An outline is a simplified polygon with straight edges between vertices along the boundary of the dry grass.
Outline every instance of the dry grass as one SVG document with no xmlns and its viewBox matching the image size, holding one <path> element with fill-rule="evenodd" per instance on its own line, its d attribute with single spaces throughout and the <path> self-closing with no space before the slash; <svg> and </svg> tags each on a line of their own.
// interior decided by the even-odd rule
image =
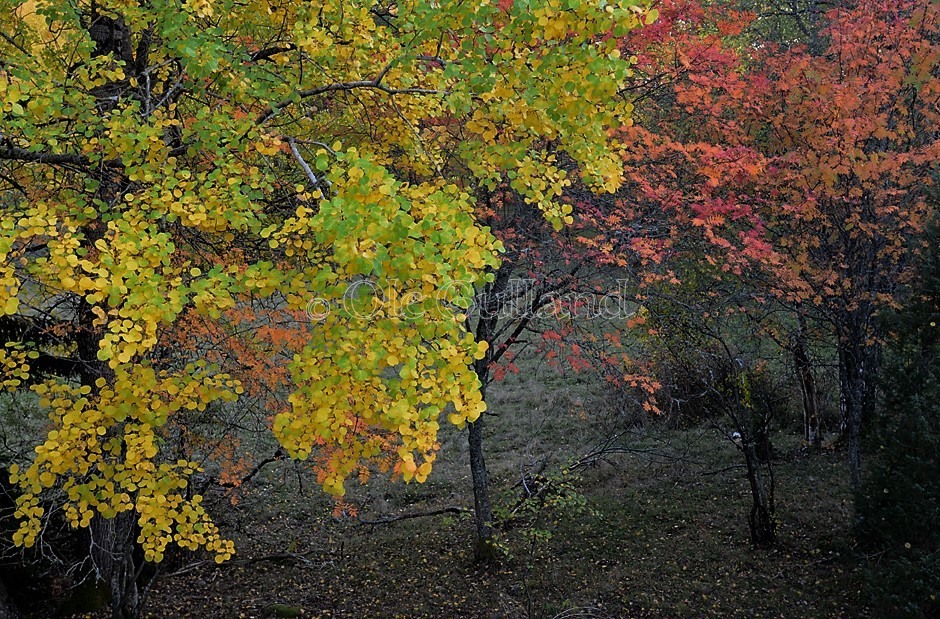
<svg viewBox="0 0 940 619">
<path fill-rule="evenodd" d="M 496 566 L 482 567 L 472 561 L 472 522 L 465 516 L 422 518 L 380 526 L 363 526 L 353 518 L 332 519 L 328 501 L 286 463 L 270 470 L 244 492 L 238 505 L 224 509 L 220 520 L 239 545 L 239 559 L 219 568 L 207 563 L 160 579 L 151 597 L 151 617 L 231 617 L 298 616 L 311 617 L 545 617 L 860 617 L 867 613 L 858 603 L 859 578 L 849 541 L 850 494 L 841 455 L 829 453 L 790 459 L 777 465 L 780 544 L 774 551 L 755 551 L 749 547 L 746 519 L 749 497 L 741 469 L 731 468 L 739 462 L 735 448 L 710 428 L 665 430 L 652 425 L 629 434 L 621 445 L 631 451 L 582 469 L 573 487 L 587 499 L 588 510 L 548 509 L 506 525 L 499 534 L 506 554 Z M 486 444 L 497 504 L 511 507 L 522 494 L 517 482 L 526 471 L 554 475 L 615 427 L 619 417 L 600 387 L 583 376 L 562 376 L 529 362 L 523 374 L 512 375 L 492 389 Z M 351 493 L 369 517 L 472 504 L 464 434 L 452 429 L 442 437 L 443 454 L 425 485 L 403 485 L 376 478 Z M 784 451 L 795 442 L 793 437 L 776 437 Z M 525 523 L 551 534 L 534 537 Z"/>
</svg>

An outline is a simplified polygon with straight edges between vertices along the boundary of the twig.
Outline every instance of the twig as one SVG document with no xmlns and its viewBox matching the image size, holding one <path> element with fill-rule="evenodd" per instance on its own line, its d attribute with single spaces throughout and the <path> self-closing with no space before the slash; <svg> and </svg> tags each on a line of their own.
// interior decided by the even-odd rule
<svg viewBox="0 0 940 619">
<path fill-rule="evenodd" d="M 170 578 L 180 576 L 198 569 L 205 566 L 213 568 L 243 566 L 252 565 L 259 562 L 272 561 L 294 560 L 307 564 L 312 564 L 313 562 L 303 554 L 290 552 L 285 552 L 240 559 L 229 560 L 220 564 L 212 560 L 202 560 L 194 562 L 178 570 L 163 576 L 163 578 Z M 304 554 L 310 554 L 317 551 L 311 551 Z"/>
<path fill-rule="evenodd" d="M 426 95 L 437 95 L 448 94 L 444 90 L 422 88 L 394 88 L 384 85 L 382 81 L 391 66 L 390 62 L 379 73 L 375 78 L 368 80 L 361 80 L 335 83 L 297 92 L 295 98 L 287 99 L 277 103 L 270 104 L 269 108 L 258 117 L 256 124 L 260 125 L 268 120 L 282 110 L 295 102 L 297 98 L 302 99 L 330 92 L 352 91 L 358 89 L 369 89 L 378 90 L 389 95 L 405 94 Z"/>
<path fill-rule="evenodd" d="M 198 493 L 204 494 L 210 486 L 214 485 L 223 488 L 237 488 L 253 479 L 266 465 L 283 459 L 286 455 L 282 449 L 278 448 L 272 456 L 267 457 L 260 461 L 244 476 L 240 479 L 233 481 L 221 481 L 215 477 L 211 476 L 207 477 L 200 488 Z"/>
<path fill-rule="evenodd" d="M 224 487 L 237 487 L 248 482 L 261 471 L 262 468 L 268 464 L 283 459 L 286 455 L 282 449 L 278 448 L 273 455 L 264 459 L 256 464 L 255 467 L 244 476 L 237 482 L 219 482 L 219 486 Z"/>
<path fill-rule="evenodd" d="M 293 138 L 288 138 L 288 143 L 292 153 L 299 164 L 314 187 L 318 186 L 320 182 L 302 156 Z"/>
<path fill-rule="evenodd" d="M 242 560 L 243 564 L 250 565 L 261 562 L 270 561 L 295 560 L 307 564 L 312 564 L 313 562 L 305 556 L 303 554 L 290 552 L 278 553 L 249 558 Z"/>
<path fill-rule="evenodd" d="M 176 571 L 170 573 L 163 576 L 163 578 L 170 578 L 182 575 L 188 573 L 197 569 L 205 565 L 215 564 L 214 561 L 205 560 L 201 560 L 190 564 Z"/>
<path fill-rule="evenodd" d="M 705 476 L 717 475 L 731 470 L 746 468 L 746 464 L 734 464 L 712 471 L 703 472 L 702 475 Z"/>
<path fill-rule="evenodd" d="M 386 524 L 409 519 L 434 516 L 451 513 L 454 514 L 465 514 L 472 513 L 468 509 L 460 507 L 449 507 L 425 512 L 413 513 L 392 517 L 370 520 L 364 519 L 359 516 L 358 520 L 361 525 L 375 525 Z"/>
</svg>

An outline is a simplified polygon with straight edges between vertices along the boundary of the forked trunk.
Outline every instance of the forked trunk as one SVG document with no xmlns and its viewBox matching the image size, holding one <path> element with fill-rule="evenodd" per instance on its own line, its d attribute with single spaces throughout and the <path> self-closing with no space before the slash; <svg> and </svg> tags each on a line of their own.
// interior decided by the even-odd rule
<svg viewBox="0 0 940 619">
<path fill-rule="evenodd" d="M 752 506 L 749 516 L 749 526 L 752 543 L 759 548 L 770 548 L 776 543 L 776 530 L 774 498 L 774 480 L 771 460 L 764 461 L 760 458 L 757 447 L 749 436 L 743 447 L 746 461 L 748 478 L 752 496 Z"/>
</svg>

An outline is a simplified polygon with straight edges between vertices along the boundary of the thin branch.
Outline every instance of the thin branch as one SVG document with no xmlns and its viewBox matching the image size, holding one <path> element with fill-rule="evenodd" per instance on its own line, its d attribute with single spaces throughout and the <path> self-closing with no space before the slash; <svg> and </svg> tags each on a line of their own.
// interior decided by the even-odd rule
<svg viewBox="0 0 940 619">
<path fill-rule="evenodd" d="M 223 488 L 236 488 L 251 481 L 266 465 L 283 459 L 286 455 L 279 447 L 272 456 L 267 457 L 260 461 L 244 476 L 238 480 L 230 482 L 223 482 L 213 477 L 206 478 L 199 490 L 199 494 L 204 494 L 209 487 L 214 484 Z"/>
<path fill-rule="evenodd" d="M 424 512 L 406 514 L 399 516 L 370 520 L 359 518 L 359 523 L 363 525 L 377 525 L 386 524 L 409 519 L 427 517 L 445 514 L 467 514 L 472 513 L 468 509 L 460 507 L 448 507 L 440 509 Z"/>
<path fill-rule="evenodd" d="M 388 72 L 391 68 L 394 62 L 388 62 L 385 66 L 374 79 L 375 84 L 377 85 L 382 82 L 382 81 Z"/>
<path fill-rule="evenodd" d="M 319 186 L 320 181 L 306 162 L 302 156 L 293 138 L 288 138 L 288 143 L 292 153 L 299 164 L 312 184 L 313 188 Z"/>
<path fill-rule="evenodd" d="M 304 554 L 290 552 L 270 554 L 256 557 L 233 559 L 219 564 L 212 560 L 202 560 L 191 563 L 175 571 L 163 576 L 163 578 L 171 578 L 183 575 L 203 567 L 215 569 L 228 567 L 245 566 L 267 561 L 277 561 L 292 560 L 301 562 L 309 565 L 313 563 L 305 554 L 312 554 L 319 551 L 315 550 L 314 549 Z"/>
<path fill-rule="evenodd" d="M 161 107 L 165 104 L 174 100 L 176 96 L 182 92 L 184 88 L 183 87 L 184 74 L 180 73 L 177 77 L 175 83 L 165 92 L 163 97 L 148 111 L 151 112 Z"/>
<path fill-rule="evenodd" d="M 703 472 L 702 475 L 707 476 L 717 475 L 725 472 L 738 469 L 742 469 L 746 468 L 746 464 L 734 464 L 716 470 Z"/>
<path fill-rule="evenodd" d="M 293 140 L 294 142 L 305 145 L 311 145 L 320 147 L 327 151 L 331 155 L 335 157 L 337 153 L 330 146 L 322 142 L 314 141 L 292 138 L 283 137 L 282 140 L 287 141 Z"/>
<path fill-rule="evenodd" d="M 303 99 L 331 92 L 352 91 L 358 89 L 375 89 L 390 95 L 406 94 L 427 95 L 442 95 L 448 92 L 437 89 L 417 88 L 393 88 L 380 83 L 391 66 L 387 65 L 374 79 L 335 83 L 295 93 L 296 98 Z M 258 119 L 255 123 L 260 124 L 265 122 L 282 110 L 296 102 L 295 97 L 271 105 Z"/>
<path fill-rule="evenodd" d="M 28 57 L 33 56 L 26 49 L 14 40 L 15 39 L 3 32 L 0 32 L 0 36 L 10 44 L 22 53 Z"/>
<path fill-rule="evenodd" d="M 28 191 L 13 178 L 6 175 L 0 173 L 0 180 L 2 180 L 10 185 L 10 187 L 18 191 L 25 197 L 29 197 Z"/>
<path fill-rule="evenodd" d="M 446 66 L 447 61 L 439 56 L 433 55 L 418 55 L 415 59 L 422 61 L 438 63 L 443 66 Z"/>
</svg>

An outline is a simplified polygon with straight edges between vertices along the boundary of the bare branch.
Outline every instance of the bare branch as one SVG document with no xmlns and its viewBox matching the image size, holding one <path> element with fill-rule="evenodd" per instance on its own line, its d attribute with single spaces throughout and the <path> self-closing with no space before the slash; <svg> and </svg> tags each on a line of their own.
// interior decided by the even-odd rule
<svg viewBox="0 0 940 619">
<path fill-rule="evenodd" d="M 392 88 L 380 83 L 391 66 L 387 65 L 374 79 L 335 83 L 299 92 L 295 95 L 301 99 L 307 98 L 331 92 L 352 91 L 358 89 L 372 89 L 381 91 L 389 95 L 409 94 L 420 95 L 442 95 L 448 93 L 442 90 L 422 88 Z M 257 120 L 257 124 L 264 123 L 283 109 L 295 103 L 295 99 L 291 98 L 271 105 Z"/>
<path fill-rule="evenodd" d="M 252 54 L 250 57 L 251 62 L 257 62 L 268 59 L 278 54 L 295 50 L 296 46 L 293 44 L 289 44 L 285 46 L 275 46 L 260 50 Z"/>
<path fill-rule="evenodd" d="M 7 139 L 0 141 L 0 160 L 16 161 L 26 163 L 42 163 L 52 165 L 69 165 L 86 167 L 90 165 L 89 159 L 83 155 L 73 154 L 56 154 L 44 152 L 35 152 L 13 146 Z M 112 165 L 106 162 L 105 165 Z"/>
<path fill-rule="evenodd" d="M 318 186 L 320 181 L 313 172 L 302 156 L 293 138 L 288 138 L 288 143 L 292 153 L 299 164 L 314 187 Z"/>
<path fill-rule="evenodd" d="M 406 514 L 400 516 L 371 520 L 359 518 L 359 523 L 365 525 L 375 525 L 386 524 L 409 519 L 434 516 L 451 513 L 454 514 L 466 514 L 473 513 L 469 510 L 461 507 L 449 507 L 425 512 Z"/>
</svg>

